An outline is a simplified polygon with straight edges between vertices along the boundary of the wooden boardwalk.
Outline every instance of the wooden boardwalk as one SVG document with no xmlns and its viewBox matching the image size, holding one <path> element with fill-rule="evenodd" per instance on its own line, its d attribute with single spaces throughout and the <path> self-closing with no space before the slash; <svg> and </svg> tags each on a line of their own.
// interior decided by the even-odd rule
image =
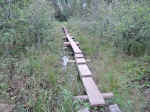
<svg viewBox="0 0 150 112">
<path fill-rule="evenodd" d="M 83 58 L 85 56 L 82 54 L 74 54 L 74 57 L 77 58 Z"/>
<path fill-rule="evenodd" d="M 96 85 L 93 79 L 91 78 L 93 77 L 88 77 L 86 78 L 82 78 L 82 81 L 87 93 L 91 106 L 100 106 L 105 105 L 105 102 L 102 94 Z"/>
<path fill-rule="evenodd" d="M 101 93 L 101 92 L 97 86 L 94 80 L 93 81 L 93 76 L 91 71 L 88 66 L 87 63 L 86 59 L 85 59 L 82 51 L 79 47 L 79 42 L 75 42 L 73 38 L 69 34 L 66 28 L 64 27 L 63 26 L 63 30 L 65 34 L 65 36 L 64 40 L 65 40 L 64 44 L 65 46 L 69 46 L 71 47 L 73 52 L 76 65 L 79 72 L 79 75 L 85 89 L 87 95 L 77 96 L 74 98 L 79 99 L 88 100 L 91 106 L 103 106 L 107 103 L 105 103 L 105 98 L 109 98 L 113 97 L 113 93 Z M 87 111 L 87 109 L 82 109 L 85 110 Z M 114 110 L 113 112 L 115 112 Z"/>
<path fill-rule="evenodd" d="M 77 67 L 79 71 L 80 75 L 80 77 L 86 77 L 90 76 L 91 78 L 92 74 L 87 65 L 85 64 L 78 64 Z"/>
<path fill-rule="evenodd" d="M 86 64 L 86 60 L 83 58 L 75 58 L 76 63 L 79 64 Z"/>
</svg>

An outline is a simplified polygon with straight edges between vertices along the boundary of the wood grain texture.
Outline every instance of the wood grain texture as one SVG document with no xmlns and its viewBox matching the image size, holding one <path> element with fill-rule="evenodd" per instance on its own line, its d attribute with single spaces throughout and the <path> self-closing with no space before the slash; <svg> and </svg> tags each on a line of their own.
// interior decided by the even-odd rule
<svg viewBox="0 0 150 112">
<path fill-rule="evenodd" d="M 85 64 L 81 64 L 77 65 L 77 67 L 79 71 L 80 77 L 91 77 L 92 75 L 92 74 L 87 65 Z"/>
<path fill-rule="evenodd" d="M 85 64 L 86 62 L 87 61 L 83 58 L 75 58 L 76 63 L 79 64 Z"/>
<path fill-rule="evenodd" d="M 89 101 L 91 106 L 101 106 L 105 105 L 105 102 L 102 94 L 98 88 L 97 87 L 92 77 L 85 77 L 87 78 L 82 78 L 82 81 L 84 86 L 86 90 L 87 96 L 88 94 Z"/>
<path fill-rule="evenodd" d="M 85 56 L 82 54 L 75 54 L 74 57 L 77 58 L 83 58 Z"/>
<path fill-rule="evenodd" d="M 64 42 L 64 46 L 70 46 L 71 45 L 70 42 Z M 78 45 L 79 45 L 79 42 L 74 42 Z"/>
<path fill-rule="evenodd" d="M 73 41 L 69 44 L 71 44 L 73 51 L 75 54 L 79 54 L 82 53 L 82 52 L 75 42 Z"/>
</svg>

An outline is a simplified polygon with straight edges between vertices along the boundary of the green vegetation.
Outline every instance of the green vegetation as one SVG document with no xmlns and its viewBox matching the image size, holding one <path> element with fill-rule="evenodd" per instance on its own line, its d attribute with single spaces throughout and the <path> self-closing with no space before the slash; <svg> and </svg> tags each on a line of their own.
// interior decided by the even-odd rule
<svg viewBox="0 0 150 112">
<path fill-rule="evenodd" d="M 123 112 L 149 112 L 150 108 L 149 104 L 150 100 L 150 50 L 149 52 L 150 44 L 150 13 L 150 4 L 149 0 L 74 0 L 1 0 L 0 3 L 0 104 L 15 104 L 14 112 L 77 112 L 82 105 L 90 108 L 89 103 L 78 101 L 73 101 L 71 96 L 84 95 L 84 89 L 80 80 L 79 81 L 78 73 L 74 64 L 73 63 L 69 64 L 66 71 L 63 70 L 61 58 L 65 55 L 68 56 L 71 50 L 63 51 L 63 42 L 62 38 L 64 35 L 61 28 L 64 24 L 68 28 L 70 33 L 80 42 L 80 46 L 87 58 L 92 60 L 89 66 L 94 74 L 94 78 L 101 91 L 106 92 L 113 92 L 115 96 L 113 99 L 107 100 L 107 104 L 117 103 Z M 101 108 L 93 108 L 92 110 L 98 109 L 105 112 L 105 107 Z"/>
</svg>

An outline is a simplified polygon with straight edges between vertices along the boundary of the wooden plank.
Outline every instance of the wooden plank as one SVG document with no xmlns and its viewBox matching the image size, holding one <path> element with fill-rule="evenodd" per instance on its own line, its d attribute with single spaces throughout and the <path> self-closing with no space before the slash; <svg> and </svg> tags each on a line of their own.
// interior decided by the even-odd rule
<svg viewBox="0 0 150 112">
<path fill-rule="evenodd" d="M 79 72 L 79 73 L 81 77 L 91 77 L 92 75 L 92 74 L 87 65 L 85 64 L 79 64 L 81 65 L 77 65 Z"/>
<path fill-rule="evenodd" d="M 75 54 L 79 54 L 82 53 L 82 52 L 74 41 L 70 43 L 72 44 L 71 45 L 73 50 Z"/>
<path fill-rule="evenodd" d="M 105 102 L 102 94 L 96 85 L 93 79 L 91 78 L 93 77 L 85 77 L 87 78 L 82 78 L 82 81 L 84 86 L 86 90 L 87 96 L 88 94 L 89 101 L 91 106 L 100 106 L 105 105 Z"/>
<path fill-rule="evenodd" d="M 64 42 L 64 46 L 69 46 L 70 44 L 70 42 Z"/>
<path fill-rule="evenodd" d="M 82 53 L 82 52 L 72 38 L 68 33 L 67 29 L 64 27 L 63 26 L 63 30 L 66 35 L 66 37 L 70 43 L 74 52 L 75 53 L 79 54 Z"/>
<path fill-rule="evenodd" d="M 70 42 L 64 42 L 64 46 L 70 46 L 71 45 Z M 78 45 L 79 45 L 79 42 L 74 42 Z"/>
<path fill-rule="evenodd" d="M 121 111 L 118 106 L 117 104 L 113 104 L 115 105 L 110 105 L 109 108 L 110 112 L 121 112 Z"/>
<path fill-rule="evenodd" d="M 87 61 L 83 58 L 75 58 L 77 64 L 85 64 L 86 62 Z"/>
<path fill-rule="evenodd" d="M 74 41 L 69 34 L 66 34 L 66 36 L 69 42 L 74 42 Z"/>
<path fill-rule="evenodd" d="M 82 95 L 80 96 L 74 96 L 73 99 L 76 100 L 81 100 L 85 101 L 89 100 L 88 96 L 86 95 Z M 110 98 L 114 97 L 113 96 L 113 93 L 102 93 L 102 96 L 107 99 Z"/>
<path fill-rule="evenodd" d="M 85 56 L 82 54 L 75 54 L 75 56 L 74 54 L 75 58 L 83 58 Z"/>
<path fill-rule="evenodd" d="M 75 54 L 79 54 L 83 52 L 79 49 L 79 48 L 76 42 L 74 42 L 74 41 L 69 35 L 68 33 L 66 36 L 71 45 L 72 48 Z"/>
<path fill-rule="evenodd" d="M 73 60 L 70 60 L 67 62 L 71 63 L 75 63 L 77 61 Z M 87 58 L 86 62 L 90 62 L 89 58 L 88 60 Z"/>
<path fill-rule="evenodd" d="M 62 28 L 64 33 L 65 33 L 66 37 L 69 41 L 72 41 L 72 39 L 76 39 L 74 37 L 69 35 L 68 30 L 64 27 Z"/>
</svg>

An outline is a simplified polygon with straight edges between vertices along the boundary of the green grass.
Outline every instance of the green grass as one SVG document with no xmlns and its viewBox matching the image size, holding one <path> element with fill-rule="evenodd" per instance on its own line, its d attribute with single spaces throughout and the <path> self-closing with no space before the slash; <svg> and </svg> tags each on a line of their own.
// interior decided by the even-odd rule
<svg viewBox="0 0 150 112">
<path fill-rule="evenodd" d="M 147 60 L 149 60 L 149 57 L 144 57 L 146 58 L 141 57 L 135 58 L 137 57 L 128 56 L 113 47 L 112 42 L 109 40 L 108 35 L 105 37 L 99 37 L 99 36 L 92 33 L 88 33 L 91 32 L 87 29 L 78 24 L 78 21 L 75 22 L 71 21 L 67 24 L 68 29 L 69 27 L 69 32 L 80 42 L 80 46 L 87 58 L 90 58 L 91 62 L 89 64 L 90 68 L 94 74 L 94 78 L 98 86 L 102 92 L 113 92 L 114 96 L 112 100 L 110 100 L 111 103 L 115 103 L 118 104 L 123 112 L 139 112 L 144 111 L 144 107 L 146 106 L 146 97 L 145 99 L 143 92 L 144 94 L 143 86 L 145 87 L 150 87 L 145 85 L 149 85 L 147 81 L 143 84 L 139 84 L 139 81 L 142 80 L 142 77 L 149 77 L 149 76 L 145 74 L 149 74 L 149 65 Z"/>
<path fill-rule="evenodd" d="M 46 30 L 40 29 L 43 34 L 43 43 L 41 43 L 39 48 L 37 49 L 34 45 L 25 47 L 26 51 L 25 53 L 19 52 L 19 55 L 16 55 L 8 57 L 0 57 L 0 103 L 16 104 L 15 112 L 26 112 L 30 111 L 37 112 L 69 112 L 73 111 L 75 112 L 82 106 L 90 108 L 89 103 L 82 102 L 78 101 L 73 101 L 72 96 L 80 95 L 84 95 L 84 89 L 82 84 L 79 79 L 77 70 L 74 63 L 67 65 L 67 71 L 63 71 L 61 63 L 62 56 L 70 54 L 68 50 L 66 54 L 63 54 L 63 42 L 62 38 L 64 35 L 61 28 L 64 24 L 71 34 L 80 42 L 80 46 L 87 58 L 88 58 L 92 61 L 89 64 L 91 70 L 94 75 L 94 78 L 98 86 L 102 92 L 113 92 L 114 96 L 112 100 L 106 102 L 111 103 L 117 103 L 121 108 L 122 112 L 141 112 L 146 102 L 142 92 L 143 86 L 146 87 L 150 85 L 147 81 L 139 85 L 139 81 L 149 73 L 149 57 L 137 58 L 130 57 L 123 54 L 119 51 L 113 48 L 112 43 L 107 41 L 112 39 L 108 38 L 111 34 L 104 32 L 104 28 L 100 26 L 104 23 L 98 23 L 90 21 L 82 21 L 76 18 L 67 22 L 69 23 L 61 23 L 54 20 L 51 21 L 47 18 L 50 17 L 49 12 L 46 16 L 40 15 L 47 10 L 46 6 L 42 12 L 42 6 L 41 8 L 41 13 L 34 13 L 38 16 L 34 18 L 42 19 L 41 22 L 42 25 L 46 25 Z M 29 10 L 26 10 L 28 13 L 35 8 L 38 8 L 34 7 Z M 34 5 L 38 7 L 38 4 L 36 0 Z M 48 7 L 51 9 L 47 3 L 43 3 Z M 100 108 L 102 112 L 106 109 Z M 34 25 L 37 25 L 36 21 Z M 43 28 L 39 26 L 38 28 Z"/>
<path fill-rule="evenodd" d="M 79 104 L 77 101 L 73 102 L 72 100 L 72 96 L 80 94 L 84 93 L 83 92 L 82 86 L 77 76 L 78 74 L 76 70 L 76 68 L 74 64 L 69 64 L 66 73 L 62 68 L 61 59 L 63 55 L 63 42 L 62 38 L 64 35 L 61 28 L 62 24 L 58 22 L 53 22 L 53 27 L 50 32 L 49 38 L 46 45 L 42 44 L 41 43 L 41 47 L 37 49 L 33 46 L 29 48 L 27 48 L 27 52 L 25 53 L 19 53 L 22 54 L 17 57 L 1 57 L 0 60 L 0 80 L 3 80 L 0 84 L 0 103 L 16 104 L 15 112 L 26 112 L 30 110 L 34 112 L 67 112 L 74 111 L 78 110 L 79 106 Z M 9 78 L 12 77 L 11 79 Z"/>
<path fill-rule="evenodd" d="M 121 108 L 122 111 L 127 112 L 141 112 L 141 110 L 144 106 L 144 97 L 143 95 L 138 88 L 139 85 L 137 84 L 132 87 L 132 84 L 133 83 L 129 84 L 127 83 L 134 79 L 135 75 L 131 73 L 127 70 L 127 66 L 129 63 L 133 63 L 138 60 L 137 59 L 123 55 L 121 55 L 121 53 L 114 54 L 115 51 L 114 50 L 111 45 L 106 45 L 101 44 L 100 50 L 98 51 L 99 53 L 98 57 L 95 59 L 93 58 L 92 62 L 91 67 L 95 73 L 95 78 L 100 88 L 103 92 L 113 92 L 114 94 L 113 103 L 118 103 Z M 133 69 L 135 68 L 130 68 Z M 129 87 L 130 85 L 131 87 Z"/>
</svg>

